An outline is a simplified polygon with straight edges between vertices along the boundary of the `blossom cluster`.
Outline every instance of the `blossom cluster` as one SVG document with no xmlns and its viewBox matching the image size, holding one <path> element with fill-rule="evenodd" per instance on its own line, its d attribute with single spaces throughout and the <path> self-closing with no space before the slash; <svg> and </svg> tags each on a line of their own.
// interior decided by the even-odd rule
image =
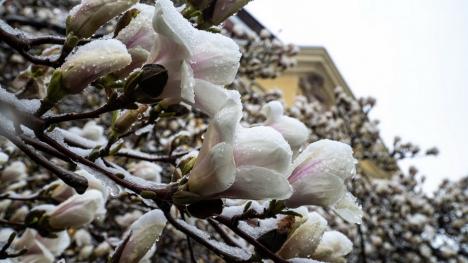
<svg viewBox="0 0 468 263">
<path fill-rule="evenodd" d="M 356 172 L 352 148 L 345 143 L 326 139 L 309 143 L 310 130 L 302 121 L 286 115 L 281 101 L 264 102 L 259 110 L 266 120 L 251 122 L 243 120 L 244 108 L 239 91 L 224 87 L 233 83 L 239 72 L 242 54 L 237 43 L 224 35 L 214 32 L 217 24 L 240 9 L 249 1 L 189 1 L 179 9 L 169 0 L 157 0 L 154 5 L 142 4 L 135 0 L 84 0 L 71 9 L 66 20 L 66 36 L 62 39 L 50 38 L 63 44 L 41 50 L 42 57 L 36 57 L 15 84 L 35 83 L 37 87 L 21 100 L 3 88 L 0 92 L 0 120 L 5 123 L 0 129 L 0 134 L 11 142 L 3 142 L 0 154 L 2 200 L 0 210 L 3 220 L 0 241 L 6 244 L 0 255 L 14 262 L 51 262 L 71 254 L 75 260 L 96 260 L 109 257 L 112 262 L 143 262 L 151 260 L 163 231 L 171 226 L 228 261 L 261 262 L 263 257 L 278 262 L 309 260 L 341 261 L 352 251 L 352 243 L 345 235 L 329 228 L 327 222 L 319 213 L 308 210 L 310 206 L 328 208 L 351 224 L 361 223 L 362 212 L 358 200 L 347 190 L 346 183 Z M 189 111 L 189 116 L 202 115 L 208 122 L 206 129 L 184 131 L 169 137 L 162 133 L 158 136 L 157 128 L 167 117 L 177 121 Z M 86 93 L 93 89 L 104 104 L 93 110 L 76 109 L 64 114 L 62 104 Z M 222 242 L 190 223 L 200 219 L 216 225 Z M 179 146 L 192 137 L 189 131 L 203 135 L 201 146 L 184 153 Z M 96 38 L 97 31 L 120 14 L 114 32 Z M 129 202 L 122 205 L 127 213 L 115 218 L 111 212 L 117 200 Z M 2 35 L 28 37 L 23 32 L 2 24 Z M 110 221 L 124 231 L 99 233 Z M 167 156 L 155 156 L 154 150 L 162 147 L 170 149 Z M 228 242 L 223 234 L 226 229 L 231 236 L 243 241 Z M 244 59 L 244 68 L 250 67 L 254 58 Z M 28 51 L 22 50 L 23 56 L 32 58 Z M 279 69 L 291 66 L 287 60 Z M 100 117 L 112 111 L 112 118 Z M 41 86 L 47 86 L 46 92 L 39 92 Z M 291 56 L 295 51 L 291 48 L 287 53 Z M 128 163 L 128 158 L 140 160 Z"/>
</svg>

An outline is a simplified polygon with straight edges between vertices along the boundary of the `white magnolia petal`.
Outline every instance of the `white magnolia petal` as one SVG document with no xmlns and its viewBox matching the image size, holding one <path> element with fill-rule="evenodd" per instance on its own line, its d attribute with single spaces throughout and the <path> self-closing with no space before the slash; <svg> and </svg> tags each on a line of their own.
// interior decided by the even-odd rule
<svg viewBox="0 0 468 263">
<path fill-rule="evenodd" d="M 89 223 L 95 219 L 95 218 L 104 208 L 105 203 L 104 198 L 101 192 L 97 190 L 92 189 L 87 191 L 81 195 L 74 195 L 56 207 L 51 211 L 48 212 L 50 225 L 56 229 L 63 229 L 71 227 L 79 227 Z"/>
<path fill-rule="evenodd" d="M 232 100 L 240 101 L 240 95 L 238 92 L 231 90 L 227 90 L 223 87 L 204 80 L 199 79 L 195 79 L 195 85 L 194 89 L 195 95 L 195 102 L 194 107 L 212 117 L 224 106 L 229 98 L 234 99 Z"/>
<path fill-rule="evenodd" d="M 323 235 L 319 245 L 315 251 L 313 255 L 314 258 L 327 261 L 328 262 L 337 262 L 341 258 L 345 256 L 351 252 L 353 247 L 353 243 L 343 234 L 337 231 L 326 231 Z"/>
<path fill-rule="evenodd" d="M 278 256 L 279 255 L 285 259 L 302 257 L 305 258 L 310 257 L 319 244 L 321 238 L 325 230 L 326 230 L 327 222 L 324 218 L 317 213 L 313 212 L 309 213 L 307 221 L 301 225 L 291 234 L 283 245 L 278 252 Z"/>
<path fill-rule="evenodd" d="M 278 121 L 283 115 L 284 109 L 283 105 L 278 101 L 271 101 L 266 104 L 262 107 L 262 111 L 266 116 L 266 124 L 271 124 Z"/>
<path fill-rule="evenodd" d="M 294 161 L 291 167 L 291 177 L 294 174 L 296 169 L 301 169 L 301 166 L 306 165 L 310 161 L 318 161 L 317 167 L 312 175 L 314 176 L 319 175 L 323 175 L 325 176 L 330 175 L 337 176 L 343 179 L 353 176 L 356 173 L 355 166 L 356 161 L 353 157 L 353 152 L 350 146 L 341 142 L 324 139 L 313 143 L 304 149 Z"/>
<path fill-rule="evenodd" d="M 54 238 L 45 238 L 37 234 L 37 238 L 53 255 L 57 256 L 61 255 L 70 244 L 71 242 L 70 236 L 68 235 L 67 231 L 61 231 L 57 233 L 54 234 L 58 236 Z"/>
<path fill-rule="evenodd" d="M 129 240 L 122 252 L 122 255 L 119 262 L 126 263 L 136 263 L 140 261 L 146 254 L 150 250 L 153 245 L 159 238 L 162 232 L 165 227 L 167 220 L 164 215 L 162 211 L 158 210 L 152 210 L 142 216 L 131 225 L 129 229 L 131 235 Z"/>
<path fill-rule="evenodd" d="M 331 175 L 329 176 L 315 176 L 312 178 L 304 178 L 294 182 L 290 182 L 293 188 L 293 194 L 286 202 L 286 206 L 295 208 L 304 205 L 330 206 L 336 203 L 339 199 L 343 197 L 346 192 L 346 188 L 342 179 L 336 176 Z"/>
<path fill-rule="evenodd" d="M 247 165 L 251 165 L 263 167 L 274 170 L 281 174 L 285 174 L 290 166 L 292 157 L 292 152 L 290 146 L 278 132 L 270 127 L 262 126 L 256 126 L 258 127 L 246 128 L 239 128 L 235 143 L 235 158 L 237 166 Z"/>
<path fill-rule="evenodd" d="M 195 103 L 195 95 L 194 91 L 195 81 L 192 69 L 185 61 L 182 63 L 181 70 L 181 92 L 180 97 L 184 100 L 189 103 Z"/>
<path fill-rule="evenodd" d="M 199 31 L 196 35 L 196 42 L 192 43 L 192 55 L 190 63 L 194 71 L 195 78 L 199 79 L 203 79 L 218 85 L 224 85 L 232 83 L 237 73 L 240 64 L 239 63 L 241 55 L 238 45 L 231 39 L 222 35 L 204 31 Z"/>
<path fill-rule="evenodd" d="M 179 13 L 170 0 L 157 0 L 156 3 L 155 13 L 153 19 L 153 26 L 155 31 L 160 34 L 174 41 L 178 44 L 184 47 L 184 51 L 185 55 L 191 55 L 191 44 L 190 42 L 195 40 L 196 29 Z"/>
<path fill-rule="evenodd" d="M 282 134 L 286 141 L 290 144 L 292 149 L 297 150 L 306 142 L 310 134 L 309 129 L 300 121 L 296 119 L 287 116 L 283 116 L 279 121 L 270 125 L 270 126 Z"/>
<path fill-rule="evenodd" d="M 237 169 L 237 175 L 234 184 L 225 192 L 221 194 L 224 197 L 240 199 L 249 199 L 253 200 L 270 199 L 278 199 L 282 200 L 288 198 L 292 192 L 291 187 L 283 174 L 277 172 L 263 167 L 247 166 L 242 166 Z"/>
<path fill-rule="evenodd" d="M 223 142 L 212 147 L 207 155 L 198 157 L 197 162 L 190 174 L 189 180 L 188 182 L 189 190 L 202 196 L 209 196 L 223 191 L 229 188 L 234 183 L 236 175 L 232 145 Z"/>
<path fill-rule="evenodd" d="M 351 223 L 361 224 L 362 220 L 363 212 L 361 206 L 357 203 L 357 199 L 350 193 L 348 192 L 334 205 L 333 209 L 338 215 L 347 221 Z"/>
</svg>

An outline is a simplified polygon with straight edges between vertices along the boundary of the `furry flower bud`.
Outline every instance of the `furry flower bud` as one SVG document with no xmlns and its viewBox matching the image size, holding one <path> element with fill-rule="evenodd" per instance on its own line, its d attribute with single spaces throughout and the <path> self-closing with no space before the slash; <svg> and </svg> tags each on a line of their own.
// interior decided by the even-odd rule
<svg viewBox="0 0 468 263">
<path fill-rule="evenodd" d="M 129 229 L 129 233 L 130 237 L 126 243 L 122 244 L 124 247 L 121 253 L 120 258 L 118 262 L 123 263 L 136 263 L 140 261 L 146 254 L 150 250 L 153 245 L 159 238 L 165 226 L 167 221 L 162 211 L 158 210 L 152 210 L 142 216 L 131 225 Z"/>
<path fill-rule="evenodd" d="M 55 229 L 65 229 L 71 227 L 79 227 L 89 223 L 94 220 L 99 213 L 104 209 L 104 197 L 100 191 L 92 189 L 87 191 L 81 195 L 74 195 L 47 213 L 50 226 Z"/>
</svg>

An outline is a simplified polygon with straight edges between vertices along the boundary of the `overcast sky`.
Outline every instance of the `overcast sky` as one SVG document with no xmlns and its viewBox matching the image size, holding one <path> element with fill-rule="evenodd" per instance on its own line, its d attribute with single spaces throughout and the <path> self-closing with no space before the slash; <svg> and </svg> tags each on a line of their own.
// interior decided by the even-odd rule
<svg viewBox="0 0 468 263">
<path fill-rule="evenodd" d="M 388 145 L 393 139 L 394 135 L 400 135 L 403 139 L 418 143 L 423 149 L 436 145 L 442 153 L 436 158 L 431 157 L 403 162 L 402 167 L 408 167 L 409 163 L 416 165 L 423 174 L 427 175 L 426 190 L 434 190 L 442 178 L 456 179 L 468 174 L 468 0 L 311 0 L 254 0 L 246 8 L 283 41 L 303 45 L 315 45 L 324 46 L 328 51 L 353 92 L 358 96 L 372 96 L 378 99 L 377 106 L 372 116 L 381 120 L 380 128 L 382 136 Z"/>
</svg>

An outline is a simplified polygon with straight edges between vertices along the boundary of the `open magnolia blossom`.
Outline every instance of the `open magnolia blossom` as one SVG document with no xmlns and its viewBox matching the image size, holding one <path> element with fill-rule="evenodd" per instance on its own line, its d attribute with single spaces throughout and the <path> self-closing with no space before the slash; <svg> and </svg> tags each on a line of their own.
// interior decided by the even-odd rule
<svg viewBox="0 0 468 263">
<path fill-rule="evenodd" d="M 197 100 L 197 95 L 201 94 L 210 96 L 202 91 L 207 86 L 213 86 L 219 89 L 223 89 L 223 86 L 232 83 L 239 67 L 240 54 L 238 45 L 231 39 L 222 35 L 196 29 L 179 13 L 170 0 L 158 0 L 156 3 L 155 13 L 153 19 L 153 25 L 154 29 L 158 34 L 154 48 L 147 63 L 153 63 L 162 65 L 168 70 L 169 78 L 163 93 L 158 97 L 172 103 L 182 101 L 194 105 Z"/>
<path fill-rule="evenodd" d="M 265 114 L 267 118 L 265 122 L 265 125 L 269 126 L 280 132 L 289 144 L 294 152 L 297 152 L 300 148 L 307 140 L 309 138 L 310 132 L 308 128 L 300 121 L 297 119 L 284 115 L 284 109 L 282 104 L 278 101 L 272 101 L 263 106 L 262 110 Z"/>
<path fill-rule="evenodd" d="M 48 211 L 47 214 L 50 226 L 54 229 L 64 229 L 72 227 L 79 227 L 89 223 L 101 215 L 105 213 L 105 200 L 101 192 L 97 190 L 92 189 L 87 191 L 81 195 L 76 194 L 57 206 Z"/>
<path fill-rule="evenodd" d="M 167 221 L 162 211 L 158 210 L 153 210 L 148 212 L 142 216 L 131 225 L 129 229 L 129 239 L 122 251 L 119 262 L 124 263 L 137 263 L 147 254 L 158 239 L 165 227 Z"/>
<path fill-rule="evenodd" d="M 67 20 L 67 33 L 71 33 L 79 38 L 86 38 L 90 37 L 103 25 L 116 16 L 120 14 L 139 1 L 137 0 L 82 0 L 81 3 L 70 10 Z"/>
<path fill-rule="evenodd" d="M 205 135 L 205 139 L 195 165 L 190 174 L 188 185 L 189 191 L 204 197 L 225 197 L 241 199 L 252 199 L 256 200 L 270 198 L 284 199 L 290 196 L 291 190 L 286 178 L 286 173 L 290 165 L 292 154 L 291 149 L 280 133 L 270 127 L 260 126 L 249 128 L 242 127 L 239 122 L 241 118 L 241 107 L 239 96 L 235 98 L 228 98 L 225 104 L 213 118 Z"/>
<path fill-rule="evenodd" d="M 326 231 L 323 235 L 321 240 L 316 250 L 314 251 L 313 256 L 315 258 L 327 262 L 346 262 L 345 256 L 349 254 L 352 250 L 353 244 L 345 235 L 340 232 L 336 231 Z"/>
<path fill-rule="evenodd" d="M 120 30 L 116 37 L 119 40 L 127 47 L 128 51 L 132 58 L 132 62 L 123 71 L 125 72 L 119 72 L 123 75 L 132 71 L 133 69 L 141 67 L 148 58 L 156 42 L 157 35 L 152 26 L 152 22 L 155 8 L 153 6 L 145 4 L 136 4 L 131 8 L 136 10 L 138 13 L 130 22 L 127 26 Z"/>
<path fill-rule="evenodd" d="M 355 174 L 355 166 L 356 160 L 353 158 L 351 146 L 340 142 L 328 140 L 321 140 L 311 144 L 302 152 L 297 157 L 290 168 L 290 174 L 288 180 L 294 190 L 292 195 L 286 202 L 287 207 L 298 207 L 302 205 L 314 205 L 333 208 L 340 216 L 349 221 L 355 223 L 360 223 L 362 212 L 355 199 L 351 194 L 347 192 L 344 180 L 351 177 Z"/>
<path fill-rule="evenodd" d="M 157 164 L 147 161 L 141 161 L 137 163 L 131 163 L 129 166 L 129 171 L 134 175 L 143 179 L 154 182 L 160 183 L 161 181 L 161 177 L 162 167 Z"/>
<path fill-rule="evenodd" d="M 286 259 L 297 258 L 309 258 L 315 250 L 319 244 L 321 238 L 326 229 L 327 225 L 327 221 L 315 211 L 303 216 L 303 223 L 296 227 L 291 230 L 286 241 L 277 253 L 281 256 Z"/>
<path fill-rule="evenodd" d="M 67 94 L 75 94 L 80 92 L 84 89 L 91 83 L 101 77 L 109 73 L 119 70 L 123 68 L 131 63 L 131 57 L 126 48 L 120 41 L 113 39 L 107 39 L 103 40 L 95 40 L 78 48 L 76 52 L 68 57 L 63 65 L 54 72 L 51 82 L 48 88 L 47 99 L 52 102 L 56 102 Z"/>
</svg>

